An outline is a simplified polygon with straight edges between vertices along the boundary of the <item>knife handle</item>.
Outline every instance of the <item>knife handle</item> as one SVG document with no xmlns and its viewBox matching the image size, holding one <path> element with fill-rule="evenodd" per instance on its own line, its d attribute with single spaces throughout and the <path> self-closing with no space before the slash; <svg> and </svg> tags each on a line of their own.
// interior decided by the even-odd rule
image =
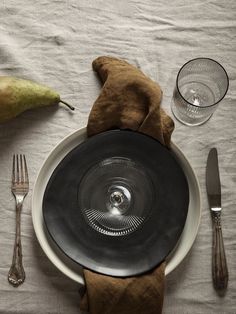
<svg viewBox="0 0 236 314">
<path fill-rule="evenodd" d="M 221 217 L 219 212 L 214 212 L 213 215 L 213 246 L 212 265 L 212 269 L 213 283 L 216 290 L 220 292 L 224 292 L 226 290 L 228 283 L 228 269 L 227 264 L 224 247 L 222 232 L 221 221 Z"/>
</svg>

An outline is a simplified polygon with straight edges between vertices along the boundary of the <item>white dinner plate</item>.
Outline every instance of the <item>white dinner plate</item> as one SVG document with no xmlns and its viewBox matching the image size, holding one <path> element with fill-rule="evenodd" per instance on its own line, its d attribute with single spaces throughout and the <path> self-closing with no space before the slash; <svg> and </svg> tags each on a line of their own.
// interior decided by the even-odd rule
<svg viewBox="0 0 236 314">
<path fill-rule="evenodd" d="M 38 240 L 44 252 L 54 265 L 63 273 L 70 278 L 81 284 L 84 284 L 84 280 L 82 274 L 82 267 L 63 254 L 53 241 L 48 234 L 44 223 L 42 211 L 42 205 L 45 188 L 54 170 L 61 160 L 74 148 L 86 139 L 86 128 L 83 128 L 74 132 L 61 141 L 52 151 L 44 162 L 40 170 L 35 183 L 32 199 L 32 216 L 34 229 Z M 199 226 L 201 213 L 200 190 L 197 178 L 187 159 L 178 147 L 172 143 L 171 148 L 183 170 L 187 178 L 189 189 L 189 194 L 190 200 L 187 218 L 183 232 L 178 243 L 172 253 L 168 256 L 165 274 L 167 275 L 171 272 L 180 264 L 191 248 L 196 237 Z"/>
</svg>

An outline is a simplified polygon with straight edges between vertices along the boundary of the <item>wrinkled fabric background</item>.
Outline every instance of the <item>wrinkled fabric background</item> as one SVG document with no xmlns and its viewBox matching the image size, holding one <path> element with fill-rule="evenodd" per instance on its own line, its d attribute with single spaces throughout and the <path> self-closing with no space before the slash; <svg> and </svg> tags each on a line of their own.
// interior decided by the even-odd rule
<svg viewBox="0 0 236 314">
<path fill-rule="evenodd" d="M 215 0 L 134 1 L 70 0 L 40 0 L 36 2 L 28 0 L 2 0 L 0 4 L 0 75 L 10 75 L 23 77 L 47 84 L 60 92 L 62 98 L 76 106 L 77 110 L 73 113 L 62 107 L 49 107 L 27 112 L 0 127 L 0 314 L 50 314 L 79 313 L 78 285 L 59 272 L 46 257 L 36 240 L 31 219 L 31 195 L 36 176 L 44 160 L 59 141 L 73 131 L 86 125 L 89 112 L 100 90 L 100 83 L 92 70 L 91 63 L 98 55 L 109 55 L 124 58 L 129 62 L 141 68 L 142 71 L 160 84 L 164 92 L 162 106 L 170 114 L 170 104 L 176 76 L 180 66 L 190 59 L 199 56 L 210 57 L 222 63 L 230 76 L 230 87 L 227 95 L 211 119 L 204 125 L 192 128 L 187 127 L 177 122 L 172 140 L 183 150 L 196 172 L 200 183 L 202 196 L 202 220 L 197 238 L 191 251 L 179 267 L 167 277 L 167 283 L 163 314 L 194 314 L 207 313 L 236 314 L 236 203 L 235 199 L 236 175 L 236 2 L 232 0 L 225 1 Z M 223 212 L 222 219 L 225 244 L 229 270 L 229 285 L 227 295 L 223 298 L 218 297 L 212 286 L 211 271 L 211 223 L 205 189 L 205 167 L 208 151 L 213 146 L 217 147 L 219 154 Z M 26 153 L 30 177 L 30 192 L 25 201 L 22 216 L 22 237 L 25 269 L 27 277 L 26 282 L 16 290 L 7 283 L 7 275 L 11 262 L 15 228 L 14 200 L 10 190 L 11 166 L 13 153 Z"/>
</svg>

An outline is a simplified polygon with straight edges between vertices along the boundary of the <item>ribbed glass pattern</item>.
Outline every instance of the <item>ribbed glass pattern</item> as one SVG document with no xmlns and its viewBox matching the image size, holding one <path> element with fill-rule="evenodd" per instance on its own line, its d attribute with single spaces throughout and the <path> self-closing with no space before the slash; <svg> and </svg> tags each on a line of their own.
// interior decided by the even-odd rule
<svg viewBox="0 0 236 314">
<path fill-rule="evenodd" d="M 228 77 L 223 67 L 217 62 L 211 59 L 205 58 L 197 58 L 186 63 L 180 70 L 177 77 L 177 81 L 172 100 L 172 110 L 177 119 L 186 124 L 193 125 L 198 125 L 203 123 L 208 120 L 216 109 L 219 103 L 224 97 L 228 88 Z"/>
<path fill-rule="evenodd" d="M 125 236 L 139 229 L 151 212 L 153 196 L 155 192 L 151 180 L 141 165 L 127 158 L 113 157 L 106 159 L 95 165 L 86 173 L 79 186 L 79 192 L 78 196 L 79 204 L 79 210 L 81 210 L 84 218 L 88 225 L 101 234 L 108 236 Z"/>
</svg>

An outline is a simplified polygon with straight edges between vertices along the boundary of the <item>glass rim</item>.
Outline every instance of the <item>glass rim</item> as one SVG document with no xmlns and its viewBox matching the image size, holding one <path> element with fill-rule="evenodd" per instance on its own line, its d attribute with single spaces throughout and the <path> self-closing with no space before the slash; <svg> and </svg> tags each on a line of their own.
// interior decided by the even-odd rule
<svg viewBox="0 0 236 314">
<path fill-rule="evenodd" d="M 199 107 L 199 106 L 193 104 L 184 98 L 182 94 L 179 89 L 178 84 L 178 79 L 181 72 L 184 67 L 189 63 L 193 61 L 201 59 L 213 61 L 214 62 L 221 67 L 226 76 L 227 82 L 227 84 L 225 92 L 221 98 L 216 102 L 211 105 L 204 106 L 203 108 L 207 108 L 212 107 L 219 103 L 225 96 L 229 88 L 229 78 L 227 73 L 225 69 L 220 63 L 215 60 L 211 58 L 205 57 L 198 57 L 193 59 L 192 59 L 183 64 L 181 68 L 179 70 L 176 79 L 176 87 L 179 94 L 182 99 L 186 102 L 192 106 L 200 108 Z"/>
</svg>

